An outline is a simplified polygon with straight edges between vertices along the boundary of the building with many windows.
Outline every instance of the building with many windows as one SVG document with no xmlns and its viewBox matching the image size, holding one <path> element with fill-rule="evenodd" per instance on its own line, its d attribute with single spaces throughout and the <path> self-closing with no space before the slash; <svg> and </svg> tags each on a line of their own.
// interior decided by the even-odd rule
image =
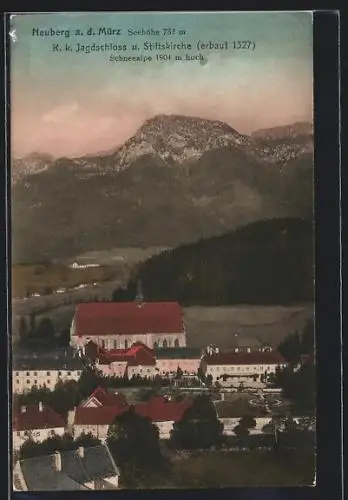
<svg viewBox="0 0 348 500">
<path fill-rule="evenodd" d="M 45 387 L 53 391 L 58 381 L 78 380 L 84 367 L 83 362 L 81 358 L 58 352 L 56 353 L 32 353 L 31 356 L 16 354 L 13 359 L 12 364 L 12 392 L 19 394 L 27 392 L 34 387 L 40 388 Z"/>
<path fill-rule="evenodd" d="M 77 305 L 71 327 L 71 338 L 70 345 L 76 349 L 85 350 L 85 346 L 91 341 L 100 347 L 106 350 L 130 348 L 135 343 L 140 342 L 151 348 L 166 347 L 186 347 L 186 334 L 182 311 L 178 303 L 174 302 L 145 302 L 137 300 L 132 302 L 82 303 Z"/>
<path fill-rule="evenodd" d="M 257 380 L 261 377 L 268 374 L 275 373 L 277 368 L 284 368 L 287 363 L 278 351 L 258 351 L 244 352 L 227 351 L 223 352 L 215 352 L 205 355 L 202 359 L 202 371 L 206 376 L 211 375 L 214 382 L 227 377 L 250 378 Z"/>
</svg>

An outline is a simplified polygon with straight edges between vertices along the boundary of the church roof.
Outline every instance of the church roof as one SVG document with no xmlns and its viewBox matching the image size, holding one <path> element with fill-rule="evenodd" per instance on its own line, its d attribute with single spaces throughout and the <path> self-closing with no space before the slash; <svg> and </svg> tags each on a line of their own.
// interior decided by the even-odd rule
<svg viewBox="0 0 348 500">
<path fill-rule="evenodd" d="M 177 302 L 145 302 L 141 303 L 131 302 L 115 302 L 99 303 L 81 303 L 76 308 L 74 321 L 75 323 L 75 336 L 116 335 L 159 334 L 177 334 L 183 332 L 183 321 L 181 308 Z"/>
</svg>

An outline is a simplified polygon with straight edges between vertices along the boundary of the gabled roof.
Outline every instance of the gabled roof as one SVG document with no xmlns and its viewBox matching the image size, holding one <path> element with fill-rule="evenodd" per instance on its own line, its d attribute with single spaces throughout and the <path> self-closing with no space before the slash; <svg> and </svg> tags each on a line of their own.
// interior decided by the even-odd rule
<svg viewBox="0 0 348 500">
<path fill-rule="evenodd" d="M 127 404 L 124 394 L 119 393 L 115 390 L 112 392 L 100 387 L 99 387 L 79 406 L 86 407 L 89 401 L 94 400 L 98 406 L 109 406 L 118 405 L 122 406 Z"/>
<path fill-rule="evenodd" d="M 203 360 L 209 365 L 275 365 L 286 364 L 285 360 L 278 351 L 257 351 L 248 353 L 244 352 L 226 351 L 210 355 L 206 355 Z"/>
<path fill-rule="evenodd" d="M 138 304 L 134 302 L 110 302 L 106 303 L 81 303 L 76 308 L 74 320 L 75 326 L 75 335 L 79 336 L 108 335 L 121 335 L 144 334 L 150 333 L 159 334 L 177 334 L 183 331 L 182 311 L 178 303 L 174 302 L 147 302 Z"/>
<path fill-rule="evenodd" d="M 44 405 L 41 412 L 39 406 L 25 406 L 25 412 L 21 412 L 21 408 L 13 408 L 13 430 L 18 431 L 53 428 L 58 428 L 65 427 L 65 423 L 63 417 L 56 413 L 50 408 Z"/>
<path fill-rule="evenodd" d="M 142 416 L 150 418 L 153 422 L 176 421 L 181 420 L 182 416 L 189 406 L 191 406 L 192 402 L 189 398 L 181 402 L 177 402 L 167 401 L 164 397 L 158 396 L 153 398 L 147 402 L 134 405 L 134 411 L 138 414 Z"/>
<path fill-rule="evenodd" d="M 153 422 L 172 421 L 180 420 L 186 410 L 191 404 L 190 398 L 179 403 L 168 401 L 161 396 L 156 396 L 149 401 L 144 403 L 140 403 L 133 405 L 134 411 L 142 416 L 150 418 Z M 114 406 L 91 408 L 77 407 L 75 415 L 75 425 L 111 425 L 116 417 L 125 411 L 128 411 L 129 407 L 128 405 L 126 406 Z"/>
<path fill-rule="evenodd" d="M 128 409 L 128 405 L 117 405 L 113 406 L 89 407 L 84 407 L 80 406 L 76 408 L 74 423 L 76 425 L 109 425 L 113 422 L 116 417 Z"/>
<path fill-rule="evenodd" d="M 136 366 L 140 365 L 145 366 L 154 366 L 156 362 L 153 351 L 143 344 L 141 343 L 137 343 L 132 345 L 129 349 L 124 349 L 114 350 L 110 351 L 100 350 L 98 357 L 99 360 L 99 364 L 106 364 L 108 365 L 114 362 L 124 362 L 131 366 Z"/>
<path fill-rule="evenodd" d="M 84 448 L 84 456 L 82 459 L 78 454 L 76 450 L 61 452 L 61 471 L 54 470 L 54 455 L 47 455 L 21 460 L 20 463 L 23 475 L 29 491 L 80 490 L 88 490 L 83 484 L 99 479 L 106 479 L 113 476 L 119 475 L 119 471 L 114 462 L 106 445 L 104 444 L 91 447 Z"/>
</svg>

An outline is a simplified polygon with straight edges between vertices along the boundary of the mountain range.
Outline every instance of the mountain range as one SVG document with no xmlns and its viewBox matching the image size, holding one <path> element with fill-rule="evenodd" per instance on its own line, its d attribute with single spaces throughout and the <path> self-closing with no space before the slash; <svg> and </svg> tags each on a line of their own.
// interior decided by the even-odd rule
<svg viewBox="0 0 348 500">
<path fill-rule="evenodd" d="M 68 257 L 89 250 L 98 250 L 129 246 L 174 246 L 221 233 L 260 219 L 293 216 L 313 216 L 313 133 L 311 124 L 299 123 L 255 132 L 249 136 L 238 132 L 224 122 L 174 115 L 159 115 L 145 122 L 136 134 L 119 147 L 108 152 L 76 158 L 53 158 L 49 155 L 37 153 L 12 162 L 12 241 L 14 262 Z"/>
</svg>

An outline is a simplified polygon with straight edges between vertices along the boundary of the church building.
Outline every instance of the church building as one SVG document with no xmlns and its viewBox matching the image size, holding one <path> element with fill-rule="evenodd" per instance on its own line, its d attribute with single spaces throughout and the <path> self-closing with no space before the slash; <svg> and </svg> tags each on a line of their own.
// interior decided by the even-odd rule
<svg viewBox="0 0 348 500">
<path fill-rule="evenodd" d="M 104 350 L 120 349 L 127 349 L 137 342 L 143 343 L 150 348 L 169 347 L 186 347 L 186 334 L 182 311 L 180 305 L 176 302 L 144 302 L 140 296 L 133 302 L 82 303 L 77 305 L 71 327 L 70 334 L 70 345 L 75 348 L 84 350 L 85 345 L 92 342 Z"/>
</svg>

